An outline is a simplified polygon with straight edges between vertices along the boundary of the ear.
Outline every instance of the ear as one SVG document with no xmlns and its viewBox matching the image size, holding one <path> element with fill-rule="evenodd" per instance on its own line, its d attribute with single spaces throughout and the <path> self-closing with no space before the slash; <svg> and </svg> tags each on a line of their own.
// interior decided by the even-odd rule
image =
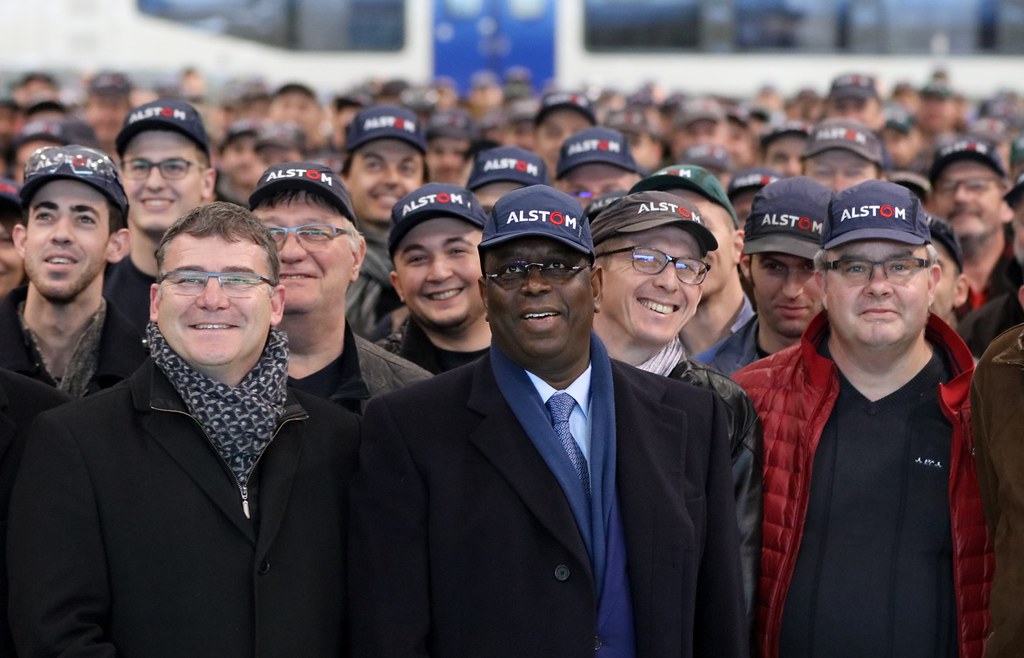
<svg viewBox="0 0 1024 658">
<path fill-rule="evenodd" d="M 23 260 L 26 254 L 25 243 L 27 236 L 27 226 L 18 222 L 12 229 L 12 239 L 16 250 Z"/>
<path fill-rule="evenodd" d="M 816 269 L 814 273 L 814 276 L 819 288 L 822 292 L 821 295 L 822 309 L 827 310 L 826 280 L 825 273 Z"/>
<path fill-rule="evenodd" d="M 358 245 L 352 249 L 353 262 L 354 264 L 353 270 L 350 276 L 350 282 L 354 282 L 358 279 L 362 265 L 364 261 L 367 248 L 365 239 L 361 234 L 357 236 Z"/>
<path fill-rule="evenodd" d="M 937 263 L 929 268 L 928 289 L 928 298 L 929 302 L 928 305 L 930 307 L 934 300 L 936 290 L 939 282 L 942 276 L 942 271 L 940 266 Z"/>
<path fill-rule="evenodd" d="M 106 249 L 106 259 L 108 263 L 115 263 L 120 261 L 129 253 L 131 242 L 130 234 L 128 229 L 124 228 L 111 233 L 108 237 Z"/>
<path fill-rule="evenodd" d="M 745 234 L 745 230 L 741 228 L 735 230 L 732 243 L 732 247 L 735 253 L 735 262 L 738 262 L 742 259 Z"/>
<path fill-rule="evenodd" d="M 161 300 L 160 285 L 157 283 L 153 283 L 150 288 L 150 304 L 149 319 L 153 322 L 157 322 L 159 313 L 159 305 Z"/>
<path fill-rule="evenodd" d="M 1018 290 L 1018 301 L 1023 309 L 1024 307 L 1024 285 L 1022 285 Z"/>
<path fill-rule="evenodd" d="M 217 171 L 212 165 L 201 172 L 201 195 L 202 203 L 213 202 L 216 198 L 215 188 L 216 184 Z"/>
<path fill-rule="evenodd" d="M 395 291 L 403 303 L 406 303 L 406 299 L 404 293 L 401 280 L 394 269 L 389 274 L 389 279 Z"/>
<path fill-rule="evenodd" d="M 742 273 L 745 278 L 749 281 L 751 280 L 751 270 L 752 256 L 744 254 L 740 260 L 740 268 Z"/>
<path fill-rule="evenodd" d="M 592 269 L 591 279 L 592 291 L 594 302 L 594 309 L 595 313 L 600 312 L 603 290 L 603 268 L 598 265 L 594 265 Z"/>
<path fill-rule="evenodd" d="M 273 288 L 270 298 L 271 308 L 270 326 L 274 327 L 278 326 L 283 318 L 283 313 L 285 305 L 285 298 L 286 290 L 284 284 L 279 284 Z"/>
<path fill-rule="evenodd" d="M 967 301 L 969 294 L 969 284 L 965 275 L 961 273 L 956 275 L 954 283 L 954 309 L 960 307 Z"/>
<path fill-rule="evenodd" d="M 478 288 L 481 298 L 485 313 L 485 319 L 490 323 L 489 314 L 489 302 L 487 292 L 488 283 L 485 277 L 482 274 L 478 280 Z"/>
</svg>

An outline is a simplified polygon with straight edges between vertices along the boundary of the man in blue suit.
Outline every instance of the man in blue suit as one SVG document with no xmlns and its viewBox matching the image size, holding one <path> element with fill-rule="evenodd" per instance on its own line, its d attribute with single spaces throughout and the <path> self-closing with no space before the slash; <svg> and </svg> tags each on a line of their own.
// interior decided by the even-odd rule
<svg viewBox="0 0 1024 658">
<path fill-rule="evenodd" d="M 353 487 L 350 574 L 354 656 L 630 656 L 746 656 L 747 651 L 724 405 L 713 393 L 613 362 L 591 328 L 601 301 L 602 277 L 583 210 L 573 198 L 542 185 L 512 191 L 497 202 L 485 226 L 480 249 L 484 273 L 479 282 L 493 336 L 490 352 L 474 363 L 372 400 L 365 412 L 362 469 Z"/>
</svg>

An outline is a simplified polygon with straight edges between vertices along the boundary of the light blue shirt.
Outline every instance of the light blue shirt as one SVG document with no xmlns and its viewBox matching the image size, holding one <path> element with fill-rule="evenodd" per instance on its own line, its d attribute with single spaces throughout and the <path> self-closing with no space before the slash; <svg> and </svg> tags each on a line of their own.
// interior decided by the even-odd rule
<svg viewBox="0 0 1024 658">
<path fill-rule="evenodd" d="M 569 419 L 570 431 L 586 460 L 589 468 L 591 440 L 590 406 L 591 402 L 591 368 L 589 364 L 586 370 L 564 390 L 576 401 Z M 529 371 L 525 371 L 545 404 L 550 397 L 561 391 L 555 389 Z"/>
</svg>

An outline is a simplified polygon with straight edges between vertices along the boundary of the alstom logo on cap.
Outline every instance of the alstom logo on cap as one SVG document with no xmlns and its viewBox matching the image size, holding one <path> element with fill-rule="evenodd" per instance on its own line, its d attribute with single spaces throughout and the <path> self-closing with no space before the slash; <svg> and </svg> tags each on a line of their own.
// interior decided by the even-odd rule
<svg viewBox="0 0 1024 658">
<path fill-rule="evenodd" d="M 328 173 L 314 169 L 296 168 L 289 168 L 276 171 L 272 171 L 267 174 L 266 182 L 282 179 L 299 178 L 303 178 L 333 186 L 333 176 Z"/>
<path fill-rule="evenodd" d="M 905 208 L 885 204 L 883 205 L 864 205 L 844 208 L 839 222 L 843 222 L 849 219 L 857 219 L 875 217 L 881 217 L 887 219 L 899 219 L 907 222 L 907 212 Z"/>
<path fill-rule="evenodd" d="M 411 133 L 416 133 L 416 126 L 415 122 L 402 117 L 390 115 L 380 115 L 382 116 L 369 117 L 364 120 L 363 127 L 364 131 L 377 130 L 387 128 L 393 128 L 405 131 Z"/>
<path fill-rule="evenodd" d="M 152 106 L 135 111 L 129 115 L 128 123 L 130 124 L 144 119 L 157 118 L 161 118 L 172 119 L 180 121 L 187 121 L 188 117 L 184 110 L 165 106 Z"/>
<path fill-rule="evenodd" d="M 513 169 L 530 175 L 539 177 L 540 173 L 539 168 L 536 164 L 514 158 L 496 158 L 485 162 L 482 169 L 485 172 L 501 170 L 509 170 Z"/>
<path fill-rule="evenodd" d="M 815 141 L 831 141 L 838 140 L 866 145 L 868 141 L 867 135 L 857 130 L 841 127 L 831 127 L 818 130 L 815 134 Z"/>
<path fill-rule="evenodd" d="M 987 155 L 989 150 L 986 144 L 975 141 L 961 140 L 950 144 L 942 150 L 939 157 L 944 157 L 957 152 L 975 152 L 983 155 Z"/>
<path fill-rule="evenodd" d="M 588 139 L 575 143 L 569 144 L 566 154 L 569 156 L 577 155 L 583 153 L 595 151 L 604 151 L 614 153 L 620 153 L 622 149 L 622 144 L 616 141 L 609 140 Z"/>
<path fill-rule="evenodd" d="M 761 226 L 770 226 L 791 228 L 795 228 L 803 231 L 812 232 L 820 235 L 823 231 L 823 222 L 811 219 L 805 216 L 801 216 L 783 213 L 765 213 L 760 221 Z"/>
<path fill-rule="evenodd" d="M 428 205 L 436 203 L 445 204 L 456 204 L 468 207 L 472 206 L 464 197 L 464 195 L 457 193 L 443 193 L 423 195 L 403 206 L 402 211 L 402 216 Z"/>
<path fill-rule="evenodd" d="M 557 211 L 531 209 L 529 210 L 511 210 L 506 220 L 506 225 L 521 222 L 546 222 L 555 226 L 559 226 L 579 232 L 582 227 L 577 217 Z"/>
<path fill-rule="evenodd" d="M 704 224 L 699 214 L 690 210 L 688 207 L 665 201 L 660 202 L 642 202 L 637 210 L 637 215 L 651 212 L 664 213 L 672 213 L 677 214 L 684 219 Z"/>
</svg>

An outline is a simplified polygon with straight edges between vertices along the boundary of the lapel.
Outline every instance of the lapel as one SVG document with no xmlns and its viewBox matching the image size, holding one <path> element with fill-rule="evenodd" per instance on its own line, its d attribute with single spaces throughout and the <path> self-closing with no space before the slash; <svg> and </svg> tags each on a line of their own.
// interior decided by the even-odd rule
<svg viewBox="0 0 1024 658">
<path fill-rule="evenodd" d="M 617 489 L 628 558 L 628 570 L 632 595 L 638 655 L 652 655 L 648 649 L 655 635 L 665 635 L 658 620 L 678 620 L 685 578 L 683 550 L 687 548 L 685 536 L 678 531 L 688 514 L 685 506 L 683 457 L 688 433 L 686 412 L 662 403 L 666 390 L 666 383 L 647 376 L 641 382 L 621 364 L 613 362 L 616 413 Z"/>
<path fill-rule="evenodd" d="M 264 454 L 256 471 L 259 482 L 259 498 L 257 511 L 260 521 L 260 529 L 257 547 L 257 559 L 261 559 L 271 545 L 279 530 L 286 514 L 291 493 L 306 442 L 304 420 L 309 417 L 293 398 L 289 390 L 289 399 L 282 422 Z"/>
<path fill-rule="evenodd" d="M 483 417 L 477 427 L 471 432 L 469 440 L 510 484 L 530 511 L 551 534 L 590 572 L 590 559 L 569 504 L 556 479 L 509 407 L 497 385 L 490 364 L 490 356 L 486 355 L 473 366 L 474 371 L 467 407 Z"/>
<path fill-rule="evenodd" d="M 140 381 L 143 377 L 150 379 L 152 390 L 151 395 L 135 395 L 136 407 L 144 406 L 149 412 L 144 424 L 146 432 L 196 484 L 234 526 L 254 544 L 256 540 L 252 523 L 243 515 L 241 497 L 238 486 L 196 421 L 185 410 L 180 398 L 161 372 L 150 363 L 150 367 L 141 369 L 133 378 L 133 390 L 137 394 L 144 382 Z"/>
<path fill-rule="evenodd" d="M 15 422 L 7 415 L 7 411 L 10 401 L 4 388 L 0 385 L 0 464 L 2 464 L 5 456 L 13 442 L 14 436 L 17 429 Z"/>
</svg>

